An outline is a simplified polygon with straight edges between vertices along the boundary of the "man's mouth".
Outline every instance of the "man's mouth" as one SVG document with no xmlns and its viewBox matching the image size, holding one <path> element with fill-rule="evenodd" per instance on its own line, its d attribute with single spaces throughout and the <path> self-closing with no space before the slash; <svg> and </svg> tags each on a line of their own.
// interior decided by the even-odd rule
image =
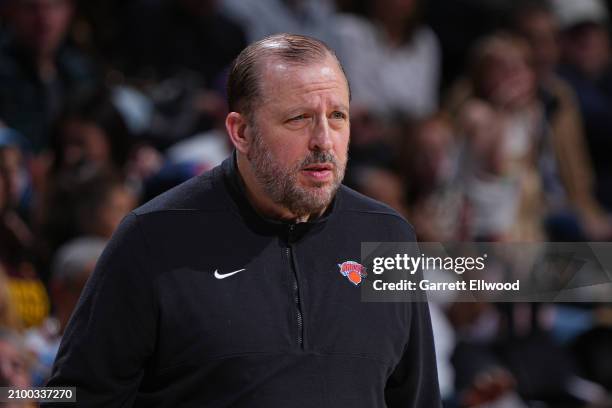
<svg viewBox="0 0 612 408">
<path fill-rule="evenodd" d="M 316 180 L 321 181 L 328 179 L 332 174 L 334 166 L 330 163 L 320 163 L 316 164 L 312 164 L 307 166 L 302 169 L 302 172 L 308 177 Z"/>
</svg>

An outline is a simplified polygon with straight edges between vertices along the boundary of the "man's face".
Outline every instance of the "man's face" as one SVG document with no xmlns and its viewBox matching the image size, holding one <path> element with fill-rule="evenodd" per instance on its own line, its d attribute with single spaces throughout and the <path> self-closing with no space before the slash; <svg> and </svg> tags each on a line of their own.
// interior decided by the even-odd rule
<svg viewBox="0 0 612 408">
<path fill-rule="evenodd" d="M 604 26 L 596 23 L 589 23 L 570 31 L 565 35 L 564 46 L 564 55 L 568 63 L 574 66 L 585 75 L 593 78 L 597 78 L 604 73 L 609 66 L 611 57 L 610 50 L 610 43 L 608 31 Z"/>
<path fill-rule="evenodd" d="M 10 15 L 12 29 L 21 42 L 35 53 L 43 55 L 52 54 L 60 45 L 67 31 L 72 15 L 72 6 L 70 0 L 15 0 Z"/>
<path fill-rule="evenodd" d="M 347 82 L 335 59 L 329 56 L 321 61 L 304 65 L 291 65 L 273 60 L 266 63 L 262 70 L 260 103 L 254 110 L 252 120 L 248 127 L 252 141 L 247 156 L 256 178 L 270 199 L 288 209 L 295 215 L 302 216 L 318 213 L 325 209 L 332 199 L 343 178 L 346 165 L 350 129 L 349 122 L 349 96 Z"/>
<path fill-rule="evenodd" d="M 0 341 L 0 386 L 20 387 L 23 388 L 30 386 L 29 374 L 27 367 L 27 362 L 23 354 L 10 342 L 4 339 Z"/>
<path fill-rule="evenodd" d="M 535 66 L 539 74 L 543 76 L 549 75 L 555 68 L 558 63 L 559 57 L 558 29 L 557 22 L 552 14 L 541 12 L 536 12 L 522 18 L 520 22 L 520 30 L 527 40 L 532 48 Z"/>
</svg>

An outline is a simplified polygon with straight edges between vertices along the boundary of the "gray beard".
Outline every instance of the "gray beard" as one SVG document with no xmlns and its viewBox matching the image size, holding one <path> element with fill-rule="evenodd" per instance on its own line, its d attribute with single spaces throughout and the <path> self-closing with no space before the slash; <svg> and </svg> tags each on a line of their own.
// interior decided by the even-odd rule
<svg viewBox="0 0 612 408">
<path fill-rule="evenodd" d="M 300 217 L 321 212 L 330 204 L 344 176 L 346 163 L 339 163 L 335 156 L 330 152 L 314 151 L 301 162 L 289 169 L 284 169 L 280 167 L 271 153 L 264 144 L 258 130 L 254 130 L 253 144 L 247 158 L 251 164 L 255 177 L 262 187 L 264 191 L 273 202 L 286 208 L 293 214 Z M 318 163 L 330 163 L 334 164 L 333 175 L 333 180 L 331 184 L 324 183 L 310 187 L 303 187 L 298 184 L 298 173 L 306 166 Z"/>
</svg>

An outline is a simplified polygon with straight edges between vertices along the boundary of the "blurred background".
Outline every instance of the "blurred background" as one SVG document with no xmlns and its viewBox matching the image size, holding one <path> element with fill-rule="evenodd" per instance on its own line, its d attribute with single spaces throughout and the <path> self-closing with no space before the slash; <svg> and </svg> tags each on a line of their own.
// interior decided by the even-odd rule
<svg viewBox="0 0 612 408">
<path fill-rule="evenodd" d="M 594 0 L 216 0 L 0 0 L 0 386 L 41 386 L 47 378 L 65 326 L 101 251 L 123 216 L 133 208 L 177 184 L 219 164 L 232 150 L 225 132 L 225 82 L 230 62 L 248 43 L 278 31 L 315 35 L 337 50 L 352 87 L 350 160 L 346 180 L 348 185 L 397 209 L 414 225 L 420 241 L 538 242 L 543 241 L 612 241 L 612 73 L 609 25 L 612 1 Z M 446 407 L 612 407 L 612 309 L 606 304 L 498 304 L 456 303 L 449 299 L 431 304 L 441 388 Z"/>
</svg>

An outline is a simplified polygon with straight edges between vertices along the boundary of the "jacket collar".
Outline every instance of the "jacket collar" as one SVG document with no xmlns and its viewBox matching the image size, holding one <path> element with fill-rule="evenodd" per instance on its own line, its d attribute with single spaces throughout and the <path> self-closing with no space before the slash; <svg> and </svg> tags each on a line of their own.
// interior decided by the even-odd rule
<svg viewBox="0 0 612 408">
<path fill-rule="evenodd" d="M 322 229 L 337 211 L 338 202 L 340 198 L 338 193 L 334 198 L 328 208 L 323 215 L 315 219 L 300 223 L 295 223 L 269 218 L 258 213 L 247 198 L 244 182 L 238 170 L 236 154 L 235 149 L 231 156 L 226 159 L 221 165 L 225 185 L 235 208 L 248 225 L 253 229 L 261 233 L 267 234 L 272 233 L 276 235 L 284 236 L 290 242 L 294 242 L 302 238 L 305 234 Z"/>
</svg>

